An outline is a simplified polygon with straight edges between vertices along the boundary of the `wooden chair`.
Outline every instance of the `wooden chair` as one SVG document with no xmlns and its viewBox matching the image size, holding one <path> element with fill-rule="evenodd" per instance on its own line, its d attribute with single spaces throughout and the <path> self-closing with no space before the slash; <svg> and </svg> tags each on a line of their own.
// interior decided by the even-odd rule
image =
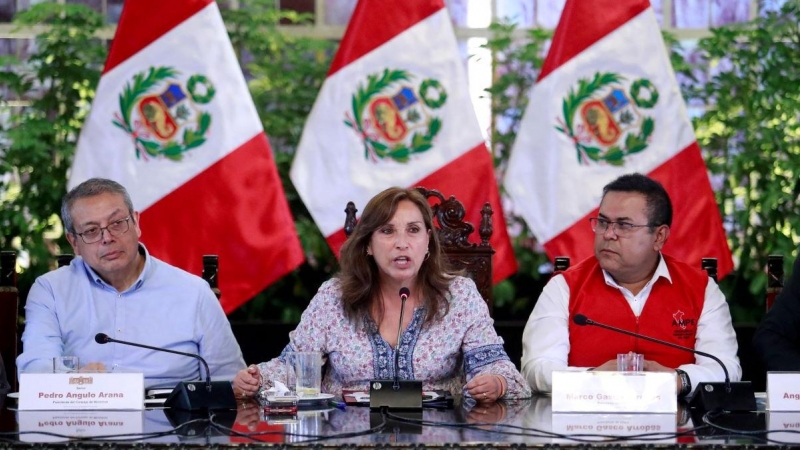
<svg viewBox="0 0 800 450">
<path fill-rule="evenodd" d="M 218 259 L 218 255 L 203 255 L 202 259 L 203 261 L 203 265 L 202 278 L 207 281 L 218 300 L 221 298 L 221 292 L 218 286 L 218 270 L 219 264 Z"/>
<path fill-rule="evenodd" d="M 16 366 L 16 359 L 18 352 L 18 323 L 19 293 L 17 288 L 16 251 L 1 251 L 0 256 L 0 351 L 12 392 L 17 391 Z"/>
<path fill-rule="evenodd" d="M 707 257 L 705 258 L 701 258 L 701 269 L 705 270 L 708 274 L 708 276 L 718 283 L 718 263 L 717 258 L 711 258 Z"/>
<path fill-rule="evenodd" d="M 563 272 L 569 269 L 570 265 L 570 258 L 565 256 L 560 256 L 554 258 L 553 276 Z"/>
<path fill-rule="evenodd" d="M 64 266 L 69 265 L 74 258 L 74 255 L 70 254 L 60 254 L 56 256 L 57 262 L 57 267 L 60 268 Z"/>
<path fill-rule="evenodd" d="M 784 257 L 781 255 L 768 255 L 767 264 L 767 289 L 765 302 L 767 312 L 771 308 L 776 298 L 780 293 L 784 286 Z"/>
<path fill-rule="evenodd" d="M 415 188 L 428 199 L 433 201 L 432 206 L 434 217 L 434 226 L 441 242 L 443 252 L 452 268 L 456 270 L 462 270 L 464 274 L 474 281 L 481 295 L 492 311 L 492 258 L 494 251 L 489 242 L 493 231 L 492 218 L 493 210 L 489 202 L 485 203 L 481 211 L 481 221 L 478 231 L 480 243 L 469 243 L 469 237 L 475 230 L 471 223 L 464 221 L 466 212 L 462 203 L 452 196 L 447 199 L 439 192 L 435 190 L 429 190 L 423 187 Z M 357 210 L 353 202 L 348 202 L 345 212 L 346 214 L 344 230 L 347 237 L 351 235 L 357 222 L 356 217 Z"/>
</svg>

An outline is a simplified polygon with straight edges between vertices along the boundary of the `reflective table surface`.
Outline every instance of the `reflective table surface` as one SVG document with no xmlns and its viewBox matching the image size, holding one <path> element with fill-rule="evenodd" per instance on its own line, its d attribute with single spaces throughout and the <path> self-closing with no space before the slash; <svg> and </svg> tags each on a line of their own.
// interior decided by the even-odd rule
<svg viewBox="0 0 800 450">
<path fill-rule="evenodd" d="M 256 402 L 239 403 L 237 410 L 199 414 L 166 409 L 150 409 L 143 411 L 16 411 L 8 401 L 0 417 L 0 448 L 21 446 L 36 443 L 56 446 L 104 443 L 109 446 L 179 444 L 190 446 L 226 446 L 278 444 L 283 447 L 384 447 L 391 446 L 467 448 L 538 446 L 585 447 L 589 445 L 638 446 L 642 445 L 664 447 L 706 445 L 741 447 L 800 444 L 800 413 L 708 413 L 683 408 L 676 414 L 553 414 L 550 397 L 535 397 L 529 400 L 496 404 L 489 406 L 465 404 L 449 409 L 425 409 L 419 413 L 372 412 L 366 407 L 347 406 L 342 409 L 324 404 L 299 409 L 296 414 L 266 414 L 264 407 Z"/>
</svg>

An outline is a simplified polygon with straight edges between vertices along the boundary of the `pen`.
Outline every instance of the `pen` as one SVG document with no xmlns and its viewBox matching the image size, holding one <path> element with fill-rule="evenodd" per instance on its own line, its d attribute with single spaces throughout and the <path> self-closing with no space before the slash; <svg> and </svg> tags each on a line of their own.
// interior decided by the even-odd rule
<svg viewBox="0 0 800 450">
<path fill-rule="evenodd" d="M 344 411 L 346 407 L 346 404 L 343 402 L 336 401 L 334 400 L 330 400 L 329 402 L 330 406 L 333 406 L 340 410 Z"/>
</svg>

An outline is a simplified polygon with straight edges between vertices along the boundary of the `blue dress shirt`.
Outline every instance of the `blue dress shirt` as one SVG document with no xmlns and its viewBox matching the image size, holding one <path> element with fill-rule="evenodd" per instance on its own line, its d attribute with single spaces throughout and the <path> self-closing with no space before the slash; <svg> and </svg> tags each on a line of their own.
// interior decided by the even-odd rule
<svg viewBox="0 0 800 450">
<path fill-rule="evenodd" d="M 19 372 L 52 372 L 52 357 L 64 355 L 78 356 L 82 365 L 91 362 L 102 362 L 109 371 L 144 372 L 146 387 L 171 386 L 179 382 L 205 378 L 205 372 L 198 359 L 114 343 L 102 344 L 95 343 L 95 335 L 102 332 L 116 339 L 200 355 L 208 362 L 212 377 L 216 379 L 231 379 L 245 366 L 241 351 L 222 308 L 206 282 L 198 277 L 154 258 L 140 244 L 140 251 L 146 258 L 143 270 L 136 282 L 122 293 L 106 283 L 79 257 L 74 258 L 71 264 L 38 277 L 30 291 L 25 308 L 26 324 L 22 339 L 24 352 L 17 359 Z"/>
</svg>

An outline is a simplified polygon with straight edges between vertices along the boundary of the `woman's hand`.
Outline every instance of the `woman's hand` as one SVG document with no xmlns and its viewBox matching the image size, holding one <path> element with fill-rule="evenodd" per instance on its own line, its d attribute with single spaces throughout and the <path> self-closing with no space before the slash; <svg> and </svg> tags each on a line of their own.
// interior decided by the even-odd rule
<svg viewBox="0 0 800 450">
<path fill-rule="evenodd" d="M 477 405 L 468 411 L 466 419 L 468 423 L 497 423 L 503 421 L 506 416 L 506 405 L 502 402 L 484 405 Z"/>
<path fill-rule="evenodd" d="M 466 386 L 468 394 L 479 403 L 485 404 L 495 402 L 505 394 L 506 381 L 502 376 L 494 374 L 482 374 L 473 378 Z"/>
<path fill-rule="evenodd" d="M 233 390 L 235 395 L 242 398 L 247 397 L 251 397 L 257 394 L 261 386 L 261 375 L 257 365 L 250 365 L 249 367 L 238 372 L 233 382 Z"/>
</svg>

